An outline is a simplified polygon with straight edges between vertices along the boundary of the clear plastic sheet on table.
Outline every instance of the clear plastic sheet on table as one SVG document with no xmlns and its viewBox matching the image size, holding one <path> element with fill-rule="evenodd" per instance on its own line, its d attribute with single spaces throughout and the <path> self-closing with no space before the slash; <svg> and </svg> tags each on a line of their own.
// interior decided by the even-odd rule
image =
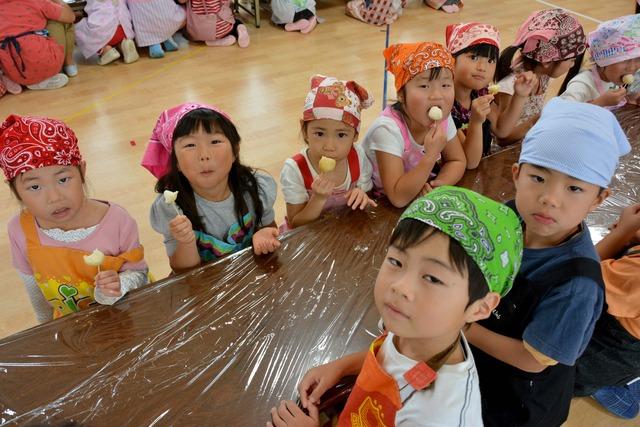
<svg viewBox="0 0 640 427">
<path fill-rule="evenodd" d="M 0 340 L 0 420 L 29 425 L 48 420 L 55 426 L 70 420 L 86 426 L 200 425 L 237 426 L 265 425 L 270 407 L 283 398 L 295 398 L 297 380 L 311 367 L 365 347 L 377 333 L 377 317 L 372 295 L 373 285 L 389 235 L 401 211 L 385 207 L 369 212 L 354 212 L 341 219 L 329 218 L 304 229 L 293 230 L 275 255 L 257 258 L 249 249 L 183 276 L 173 277 L 131 294 L 114 307 L 95 307 Z"/>
<path fill-rule="evenodd" d="M 308 368 L 367 347 L 378 331 L 372 292 L 376 274 L 384 256 L 388 238 L 400 212 L 384 201 L 380 207 L 363 212 L 340 212 L 288 234 L 276 254 L 256 258 L 249 249 L 181 276 L 171 277 L 130 294 L 114 307 L 95 307 L 0 340 L 0 423 L 20 425 L 149 426 L 181 425 L 250 426 L 264 425 L 271 407 L 282 399 L 296 399 L 296 383 Z M 635 151 L 624 159 L 613 183 L 613 196 L 587 220 L 596 240 L 616 218 L 622 207 L 640 200 L 637 195 L 639 158 L 640 110 L 627 108 L 617 113 L 631 140 Z M 468 172 L 461 184 L 501 201 L 513 198 L 511 166 L 517 159 L 519 148 L 511 148 L 485 159 L 477 170 Z"/>
</svg>

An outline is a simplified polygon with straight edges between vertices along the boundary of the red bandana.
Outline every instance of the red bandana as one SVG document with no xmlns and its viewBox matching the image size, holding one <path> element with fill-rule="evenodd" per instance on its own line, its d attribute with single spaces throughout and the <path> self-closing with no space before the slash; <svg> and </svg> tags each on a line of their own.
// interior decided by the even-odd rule
<svg viewBox="0 0 640 427">
<path fill-rule="evenodd" d="M 11 180 L 23 172 L 38 168 L 57 165 L 64 166 L 76 166 L 80 164 L 82 158 L 78 148 L 78 142 L 74 133 L 67 125 L 60 121 L 52 119 L 39 117 L 10 115 L 0 127 L 0 167 L 3 171 L 7 180 Z"/>
</svg>

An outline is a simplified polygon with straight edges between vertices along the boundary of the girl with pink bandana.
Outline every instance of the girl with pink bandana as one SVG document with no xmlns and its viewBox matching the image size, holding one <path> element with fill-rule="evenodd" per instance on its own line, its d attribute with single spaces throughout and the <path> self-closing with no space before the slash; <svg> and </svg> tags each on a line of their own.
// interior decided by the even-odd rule
<svg viewBox="0 0 640 427">
<path fill-rule="evenodd" d="M 88 198 L 85 192 L 86 163 L 82 160 L 76 136 L 70 128 L 60 121 L 46 118 L 10 115 L 0 127 L 0 165 L 12 192 L 22 206 L 21 211 L 9 221 L 8 230 L 13 263 L 24 283 L 38 321 L 43 322 L 82 310 L 97 303 L 112 305 L 127 293 L 147 283 L 147 267 L 143 257 L 143 249 L 139 241 L 136 221 L 121 207 L 111 202 Z M 92 253 L 96 248 L 105 255 L 99 265 L 88 265 L 84 257 Z"/>
<path fill-rule="evenodd" d="M 487 87 L 494 80 L 499 51 L 500 36 L 495 26 L 472 22 L 446 26 L 446 46 L 456 60 L 454 81 L 455 97 L 451 114 L 455 123 L 467 160 L 467 169 L 475 169 L 483 156 L 490 154 L 493 134 L 501 138 L 507 136 L 514 126 L 521 113 L 524 101 L 531 92 L 533 79 L 520 79 L 513 85 L 517 95 L 506 110 L 500 115 L 498 107 L 494 102 L 494 94 L 490 93 Z"/>
<path fill-rule="evenodd" d="M 372 189 L 371 174 L 371 165 L 360 145 L 355 144 L 359 135 L 361 110 L 370 106 L 373 102 L 366 90 L 354 81 L 343 81 L 330 77 L 316 75 L 311 78 L 311 89 L 306 98 L 303 116 L 301 121 L 302 133 L 307 147 L 291 158 L 286 160 L 281 173 L 281 180 L 287 211 L 287 223 L 283 228 L 300 226 L 315 220 L 327 209 L 345 205 L 355 209 L 363 209 L 368 205 L 377 206 L 375 202 L 368 197 L 367 192 Z M 332 167 L 323 170 L 323 158 L 331 159 Z"/>
<path fill-rule="evenodd" d="M 164 111 L 159 117 L 144 155 L 142 165 L 158 179 L 155 189 L 159 194 L 151 207 L 150 218 L 152 227 L 163 236 L 170 265 L 174 271 L 186 270 L 225 256 L 251 246 L 257 255 L 273 252 L 280 246 L 273 207 L 276 197 L 276 183 L 270 176 L 244 165 L 240 160 L 240 137 L 236 128 L 227 114 L 213 106 L 197 103 L 185 103 Z M 168 203 L 163 196 L 164 191 L 178 192 L 174 203 Z"/>
<path fill-rule="evenodd" d="M 588 39 L 589 48 L 594 65 L 576 75 L 569 76 L 570 80 L 561 96 L 566 99 L 581 102 L 589 102 L 603 107 L 612 108 L 621 107 L 627 102 L 628 94 L 627 89 L 634 79 L 633 74 L 640 69 L 640 14 L 625 16 L 600 24 L 597 29 L 589 34 Z M 636 93 L 633 99 L 638 98 Z"/>
<path fill-rule="evenodd" d="M 532 13 L 518 30 L 515 42 L 501 53 L 498 63 L 496 78 L 500 87 L 500 91 L 495 100 L 499 107 L 501 115 L 520 95 L 515 90 L 516 82 L 522 79 L 534 81 L 532 93 L 526 98 L 519 118 L 508 136 L 496 140 L 500 146 L 506 146 L 520 141 L 531 127 L 536 123 L 541 113 L 550 80 L 562 76 L 574 66 L 579 67 L 586 47 L 583 28 L 577 20 L 562 9 L 548 9 Z"/>
</svg>

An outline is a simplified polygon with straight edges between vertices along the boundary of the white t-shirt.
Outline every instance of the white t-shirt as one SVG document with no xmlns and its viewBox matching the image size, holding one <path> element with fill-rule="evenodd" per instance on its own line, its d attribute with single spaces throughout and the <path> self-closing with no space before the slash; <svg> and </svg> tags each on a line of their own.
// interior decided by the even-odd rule
<svg viewBox="0 0 640 427">
<path fill-rule="evenodd" d="M 304 184 L 304 180 L 296 162 L 291 158 L 286 160 L 281 172 L 280 179 L 282 189 L 286 203 L 291 204 L 301 204 L 305 203 L 309 200 L 309 196 Z M 360 174 L 356 187 L 366 192 L 372 189 L 372 166 L 359 143 L 353 145 L 358 155 Z M 347 168 L 347 173 L 343 182 L 338 186 L 334 188 L 334 191 L 349 191 L 352 179 L 349 168 Z M 314 181 L 319 174 L 314 168 L 309 160 L 307 152 L 309 148 L 305 148 L 300 152 L 308 163 Z"/>
<path fill-rule="evenodd" d="M 379 151 L 391 154 L 398 157 L 402 157 L 404 150 L 404 141 L 401 130 L 392 118 L 384 116 L 379 116 L 372 124 L 369 128 L 362 142 L 362 146 L 367 156 L 372 163 L 376 161 L 375 151 Z M 455 123 L 450 114 L 447 119 L 447 141 L 453 140 L 457 134 Z M 417 144 L 410 132 L 408 133 L 410 141 L 415 147 L 422 148 L 422 144 Z"/>
<path fill-rule="evenodd" d="M 588 102 L 600 96 L 592 71 L 588 69 L 582 71 L 573 78 L 568 84 L 565 92 L 561 96 L 561 98 L 568 100 L 580 102 Z M 614 83 L 602 81 L 602 86 L 605 92 L 606 91 L 615 87 Z"/>
<path fill-rule="evenodd" d="M 471 427 L 482 426 L 481 402 L 478 375 L 472 354 L 464 335 L 462 335 L 462 344 L 466 359 L 461 363 L 450 365 L 445 364 L 440 369 L 435 383 L 425 390 L 415 393 L 405 401 L 403 407 L 396 413 L 396 426 L 447 427 L 455 426 L 462 427 Z M 382 368 L 398 382 L 404 382 L 403 374 L 415 366 L 417 362 L 399 353 L 393 342 L 393 334 L 389 333 L 377 354 L 377 359 Z"/>
</svg>

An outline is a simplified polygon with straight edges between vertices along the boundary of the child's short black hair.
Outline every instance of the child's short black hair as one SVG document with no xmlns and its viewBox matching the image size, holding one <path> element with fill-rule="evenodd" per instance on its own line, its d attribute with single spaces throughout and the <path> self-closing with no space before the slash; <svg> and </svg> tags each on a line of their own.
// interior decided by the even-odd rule
<svg viewBox="0 0 640 427">
<path fill-rule="evenodd" d="M 456 59 L 459 55 L 467 53 L 471 53 L 477 56 L 487 58 L 497 63 L 499 56 L 499 50 L 496 46 L 486 43 L 480 43 L 463 49 L 457 52 L 453 55 Z"/>
<path fill-rule="evenodd" d="M 391 236 L 389 244 L 401 250 L 405 250 L 419 244 L 429 238 L 436 233 L 440 233 L 449 238 L 449 258 L 453 265 L 459 272 L 468 271 L 469 285 L 469 300 L 467 307 L 477 300 L 482 298 L 489 293 L 489 288 L 485 278 L 482 272 L 474 260 L 469 256 L 461 245 L 455 240 L 433 227 L 421 221 L 410 218 L 405 218 L 396 226 Z"/>
</svg>

